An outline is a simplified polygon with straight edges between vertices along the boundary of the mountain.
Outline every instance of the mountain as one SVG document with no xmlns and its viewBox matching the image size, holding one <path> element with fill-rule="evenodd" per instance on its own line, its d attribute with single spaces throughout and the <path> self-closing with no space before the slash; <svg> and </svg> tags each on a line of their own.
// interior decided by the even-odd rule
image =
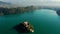
<svg viewBox="0 0 60 34">
<path fill-rule="evenodd" d="M 0 7 L 7 7 L 11 8 L 12 7 L 16 7 L 14 4 L 6 2 L 0 1 Z"/>
<path fill-rule="evenodd" d="M 0 5 L 4 4 L 7 5 L 11 5 L 11 3 L 7 3 L 7 2 L 0 1 Z"/>
</svg>

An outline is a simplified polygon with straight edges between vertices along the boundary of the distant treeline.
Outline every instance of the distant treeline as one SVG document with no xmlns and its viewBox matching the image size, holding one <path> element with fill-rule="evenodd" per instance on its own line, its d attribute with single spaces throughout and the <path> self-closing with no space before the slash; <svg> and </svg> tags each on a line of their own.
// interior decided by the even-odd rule
<svg viewBox="0 0 60 34">
<path fill-rule="evenodd" d="M 30 7 L 20 7 L 12 8 L 8 8 L 0 7 L 0 15 L 12 14 L 20 13 L 28 11 L 31 11 L 37 9 L 33 6 L 28 6 Z"/>
</svg>

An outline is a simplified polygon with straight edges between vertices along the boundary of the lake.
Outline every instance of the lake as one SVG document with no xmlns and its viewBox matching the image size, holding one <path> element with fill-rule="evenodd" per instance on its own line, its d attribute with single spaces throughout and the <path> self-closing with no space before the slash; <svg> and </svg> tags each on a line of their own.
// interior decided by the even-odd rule
<svg viewBox="0 0 60 34">
<path fill-rule="evenodd" d="M 12 28 L 22 22 L 27 21 L 33 25 L 34 27 L 35 32 L 33 33 L 21 33 L 24 34 L 60 34 L 60 16 L 57 15 L 56 12 L 57 11 L 45 9 L 39 9 L 41 10 L 36 10 L 29 12 L 27 12 L 19 14 L 8 15 L 0 16 L 0 34 L 18 34 L 18 32 Z"/>
</svg>

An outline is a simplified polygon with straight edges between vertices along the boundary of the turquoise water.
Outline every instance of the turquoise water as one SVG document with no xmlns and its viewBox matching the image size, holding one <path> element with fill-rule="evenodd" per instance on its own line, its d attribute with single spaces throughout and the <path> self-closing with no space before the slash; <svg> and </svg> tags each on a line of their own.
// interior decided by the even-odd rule
<svg viewBox="0 0 60 34">
<path fill-rule="evenodd" d="M 33 33 L 21 33 L 24 34 L 60 34 L 60 18 L 56 13 L 55 11 L 46 9 L 39 9 L 41 10 L 36 10 L 31 12 L 27 12 L 20 14 L 8 15 L 0 16 L 0 34 L 18 34 L 18 32 L 13 29 L 12 28 L 18 24 L 24 21 L 28 21 L 34 26 L 35 32 Z"/>
</svg>

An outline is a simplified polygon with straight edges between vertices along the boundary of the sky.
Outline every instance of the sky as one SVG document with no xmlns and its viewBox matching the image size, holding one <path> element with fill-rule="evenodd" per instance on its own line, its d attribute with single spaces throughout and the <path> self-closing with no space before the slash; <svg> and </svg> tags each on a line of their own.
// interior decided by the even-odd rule
<svg viewBox="0 0 60 34">
<path fill-rule="evenodd" d="M 60 0 L 0 0 L 1 1 L 8 2 L 14 4 L 26 6 L 33 5 L 45 6 L 56 6 L 54 7 L 60 6 Z"/>
</svg>

